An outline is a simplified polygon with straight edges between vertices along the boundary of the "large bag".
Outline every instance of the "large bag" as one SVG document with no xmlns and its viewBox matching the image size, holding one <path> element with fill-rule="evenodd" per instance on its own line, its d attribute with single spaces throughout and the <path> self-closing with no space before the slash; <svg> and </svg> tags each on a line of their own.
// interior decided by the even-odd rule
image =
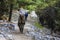
<svg viewBox="0 0 60 40">
<path fill-rule="evenodd" d="M 22 23 L 25 24 L 25 16 L 24 15 L 20 15 L 18 21 L 18 23 Z"/>
</svg>

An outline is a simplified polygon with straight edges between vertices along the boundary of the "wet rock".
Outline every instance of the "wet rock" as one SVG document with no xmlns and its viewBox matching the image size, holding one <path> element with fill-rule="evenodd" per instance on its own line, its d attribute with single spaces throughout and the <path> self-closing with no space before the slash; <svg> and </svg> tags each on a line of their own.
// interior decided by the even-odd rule
<svg viewBox="0 0 60 40">
<path fill-rule="evenodd" d="M 56 37 L 50 35 L 50 30 L 45 28 L 41 30 L 41 29 L 36 28 L 35 26 L 31 26 L 30 29 L 27 30 L 26 34 L 30 34 L 28 36 L 32 37 L 33 40 L 60 40 L 60 38 Z"/>
<path fill-rule="evenodd" d="M 55 40 L 60 40 L 60 38 L 56 37 L 55 38 L 54 36 Z"/>
<path fill-rule="evenodd" d="M 42 32 L 48 35 L 52 34 L 51 33 L 50 29 L 45 28 L 44 27 L 42 31 L 44 31 Z"/>
<path fill-rule="evenodd" d="M 2 38 L 2 40 L 5 38 L 7 40 L 13 40 L 13 36 L 11 34 L 4 32 L 0 32 L 0 38 Z"/>
<path fill-rule="evenodd" d="M 2 26 L 2 29 L 7 28 L 5 29 L 15 30 L 15 25 L 13 24 L 2 24 L 1 28 Z"/>
</svg>

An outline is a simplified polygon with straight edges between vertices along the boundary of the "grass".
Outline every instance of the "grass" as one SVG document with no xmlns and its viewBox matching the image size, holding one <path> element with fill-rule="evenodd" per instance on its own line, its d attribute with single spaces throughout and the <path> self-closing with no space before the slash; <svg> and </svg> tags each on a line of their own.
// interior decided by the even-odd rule
<svg viewBox="0 0 60 40">
<path fill-rule="evenodd" d="M 42 29 L 43 29 L 43 25 L 42 27 L 41 24 L 37 22 L 36 21 L 34 25 L 39 28 Z"/>
</svg>

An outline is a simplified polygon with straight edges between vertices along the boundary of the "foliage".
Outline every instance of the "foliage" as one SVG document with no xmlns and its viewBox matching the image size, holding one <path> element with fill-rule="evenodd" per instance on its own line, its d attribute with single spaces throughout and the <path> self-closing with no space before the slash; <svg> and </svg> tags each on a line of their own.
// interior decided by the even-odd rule
<svg viewBox="0 0 60 40">
<path fill-rule="evenodd" d="M 40 16 L 40 14 L 44 15 L 45 18 L 46 14 L 49 14 L 51 18 L 53 16 L 55 16 L 53 18 L 55 22 L 55 26 L 54 29 L 56 26 L 56 29 L 60 30 L 60 1 L 58 0 L 50 0 L 43 2 L 41 6 L 39 4 L 36 9 L 36 13 Z M 44 5 L 45 5 L 45 6 L 44 7 Z M 52 14 L 53 14 L 54 15 L 52 15 Z"/>
<path fill-rule="evenodd" d="M 39 28 L 42 29 L 44 27 L 42 25 L 37 22 L 36 21 L 34 25 Z"/>
</svg>

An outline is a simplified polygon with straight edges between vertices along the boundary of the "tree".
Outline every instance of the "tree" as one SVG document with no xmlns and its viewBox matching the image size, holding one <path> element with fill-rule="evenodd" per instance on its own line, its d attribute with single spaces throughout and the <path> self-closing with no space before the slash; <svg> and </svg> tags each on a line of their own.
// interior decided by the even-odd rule
<svg viewBox="0 0 60 40">
<path fill-rule="evenodd" d="M 2 16 L 5 14 L 6 8 L 5 1 L 4 0 L 0 0 L 0 20 L 2 20 Z"/>
<path fill-rule="evenodd" d="M 17 0 L 9 0 L 10 10 L 9 16 L 9 20 L 7 21 L 11 21 L 12 13 L 14 2 Z"/>
</svg>

